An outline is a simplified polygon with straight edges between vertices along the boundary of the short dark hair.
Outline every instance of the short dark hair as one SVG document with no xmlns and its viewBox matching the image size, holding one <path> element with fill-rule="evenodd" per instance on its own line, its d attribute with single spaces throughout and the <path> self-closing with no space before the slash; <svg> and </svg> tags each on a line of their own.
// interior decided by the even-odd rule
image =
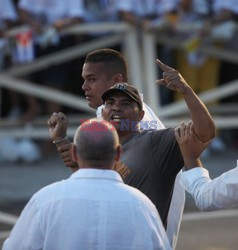
<svg viewBox="0 0 238 250">
<path fill-rule="evenodd" d="M 88 53 L 85 59 L 85 63 L 100 63 L 104 64 L 107 68 L 107 72 L 113 74 L 111 75 L 119 73 L 123 75 L 123 81 L 128 82 L 128 67 L 124 56 L 119 52 L 113 49 L 107 48 L 103 48 L 105 49 L 100 49 L 92 51 L 93 52 Z"/>
</svg>

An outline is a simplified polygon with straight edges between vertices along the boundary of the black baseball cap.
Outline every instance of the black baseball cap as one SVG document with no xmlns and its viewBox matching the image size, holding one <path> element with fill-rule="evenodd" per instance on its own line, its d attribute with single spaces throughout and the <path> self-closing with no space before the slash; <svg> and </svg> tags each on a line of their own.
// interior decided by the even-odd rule
<svg viewBox="0 0 238 250">
<path fill-rule="evenodd" d="M 144 109 L 143 108 L 142 100 L 138 91 L 135 87 L 126 83 L 117 83 L 108 90 L 102 95 L 102 99 L 104 103 L 112 94 L 120 92 L 125 94 L 135 101 L 136 102 L 137 102 L 140 108 L 140 109 Z"/>
</svg>

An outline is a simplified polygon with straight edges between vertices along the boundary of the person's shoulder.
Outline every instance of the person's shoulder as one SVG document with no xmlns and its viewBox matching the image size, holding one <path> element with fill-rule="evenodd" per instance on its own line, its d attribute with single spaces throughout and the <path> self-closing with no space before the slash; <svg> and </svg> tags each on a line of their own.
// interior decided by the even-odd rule
<svg viewBox="0 0 238 250">
<path fill-rule="evenodd" d="M 127 193 L 129 197 L 133 202 L 133 199 L 136 204 L 138 203 L 138 202 L 147 206 L 151 207 L 156 210 L 155 206 L 154 205 L 150 199 L 143 193 L 138 189 L 133 187 L 126 184 L 123 184 L 123 186 Z"/>
<path fill-rule="evenodd" d="M 174 129 L 172 128 L 165 128 L 167 129 L 155 130 L 148 131 L 148 133 L 151 138 L 151 142 L 156 144 L 157 146 L 158 142 L 160 145 L 165 145 L 174 144 L 176 140 L 175 135 Z"/>
<path fill-rule="evenodd" d="M 57 194 L 56 190 L 58 190 L 58 193 L 62 193 L 60 189 L 59 188 L 60 184 L 63 181 L 57 182 L 56 182 L 46 186 L 40 189 L 40 190 L 33 194 L 28 203 L 27 202 L 28 208 L 33 208 L 39 211 L 42 209 L 44 209 L 46 205 L 53 200 L 56 199 L 57 195 L 55 194 Z"/>
<path fill-rule="evenodd" d="M 175 131 L 171 128 L 165 128 L 167 129 L 154 130 L 156 129 L 142 130 L 141 130 L 139 134 L 137 135 L 138 139 L 140 137 L 153 137 L 157 136 L 155 137 L 170 135 L 168 134 L 175 133 L 172 131 Z"/>
<path fill-rule="evenodd" d="M 36 200 L 39 200 L 42 204 L 46 202 L 48 200 L 56 198 L 56 194 L 59 193 L 61 193 L 61 189 L 62 189 L 66 180 L 60 180 L 62 181 L 55 182 L 46 186 L 42 188 L 37 192 L 34 194 L 32 198 Z"/>
<path fill-rule="evenodd" d="M 174 128 L 164 128 L 166 129 L 161 129 L 157 130 L 153 129 L 146 130 L 142 130 L 141 134 L 144 135 L 148 135 L 153 136 L 157 135 L 164 136 L 174 134 Z"/>
</svg>

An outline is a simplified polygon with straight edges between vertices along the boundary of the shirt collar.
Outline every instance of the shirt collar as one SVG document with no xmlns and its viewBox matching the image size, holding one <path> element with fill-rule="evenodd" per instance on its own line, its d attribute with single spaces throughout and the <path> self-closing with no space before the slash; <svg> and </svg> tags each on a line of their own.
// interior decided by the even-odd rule
<svg viewBox="0 0 238 250">
<path fill-rule="evenodd" d="M 78 178 L 83 179 L 88 178 L 86 179 L 90 178 L 94 179 L 95 178 L 102 179 L 115 180 L 113 181 L 123 182 L 123 181 L 121 177 L 116 171 L 112 170 L 103 170 L 92 168 L 83 168 L 85 169 L 80 169 L 71 175 L 70 178 Z"/>
<path fill-rule="evenodd" d="M 96 114 L 97 118 L 102 118 L 102 110 L 104 106 L 105 105 L 102 105 L 98 107 L 96 111 Z"/>
</svg>

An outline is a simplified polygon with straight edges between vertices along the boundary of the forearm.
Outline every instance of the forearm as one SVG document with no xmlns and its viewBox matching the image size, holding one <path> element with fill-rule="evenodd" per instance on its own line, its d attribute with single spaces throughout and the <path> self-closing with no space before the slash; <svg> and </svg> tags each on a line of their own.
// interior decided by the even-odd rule
<svg viewBox="0 0 238 250">
<path fill-rule="evenodd" d="M 210 207 L 210 203 L 209 201 L 205 199 L 204 195 L 206 194 L 205 189 L 206 191 L 206 185 L 211 181 L 208 170 L 207 170 L 203 168 L 194 166 L 194 167 L 195 168 L 185 169 L 189 171 L 186 171 L 181 174 L 180 181 L 181 184 L 185 189 L 188 193 L 190 193 L 193 198 L 198 209 L 202 210 L 206 210 Z"/>
<path fill-rule="evenodd" d="M 237 190 L 238 186 L 237 177 L 238 179 L 238 169 L 236 168 L 231 170 L 212 180 L 210 179 L 209 174 L 207 170 L 203 168 L 194 168 L 194 169 L 187 171 L 183 173 L 180 180 L 182 184 L 185 188 L 193 197 L 195 201 L 197 207 L 201 210 L 209 211 L 214 210 L 225 208 L 232 208 L 233 206 L 237 206 L 238 202 Z"/>
<path fill-rule="evenodd" d="M 204 177 L 194 183 L 194 189 L 192 193 L 194 199 L 197 207 L 201 210 L 208 211 L 216 210 L 218 209 L 231 208 L 235 205 L 236 205 L 238 201 L 234 201 L 235 196 L 230 196 L 229 186 L 224 183 L 220 182 L 217 178 L 213 180 L 207 177 Z"/>
<path fill-rule="evenodd" d="M 191 118 L 193 122 L 194 130 L 198 138 L 201 142 L 207 142 L 212 139 L 215 135 L 215 125 L 213 120 L 209 112 L 206 107 L 190 87 L 185 87 L 182 94 L 189 110 L 191 117 Z"/>
<path fill-rule="evenodd" d="M 58 143 L 55 143 L 55 144 L 60 155 L 63 160 L 65 165 L 69 168 L 70 168 L 72 172 L 74 172 L 78 170 L 79 168 L 76 162 L 73 161 L 71 151 L 72 145 L 68 138 L 65 138 L 64 140 Z"/>
<path fill-rule="evenodd" d="M 183 157 L 184 161 L 184 166 L 186 170 L 189 170 L 196 167 L 202 167 L 202 164 L 199 158 Z"/>
</svg>

